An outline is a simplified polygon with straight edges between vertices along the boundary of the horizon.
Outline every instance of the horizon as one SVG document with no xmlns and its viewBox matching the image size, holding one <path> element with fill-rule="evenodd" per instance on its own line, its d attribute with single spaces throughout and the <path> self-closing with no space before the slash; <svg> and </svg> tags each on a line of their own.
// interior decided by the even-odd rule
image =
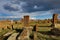
<svg viewBox="0 0 60 40">
<path fill-rule="evenodd" d="M 40 20 L 51 19 L 53 18 L 53 15 L 49 16 L 51 15 L 45 16 L 37 16 L 31 17 L 28 15 L 30 18 L 30 19 L 35 20 Z M 0 20 L 19 20 L 23 19 L 24 16 L 27 16 L 25 15 L 21 18 L 17 16 L 18 17 L 14 16 L 15 17 L 10 16 L 4 17 L 6 16 L 1 17 L 0 15 Z M 58 14 L 58 18 L 60 21 L 60 14 Z M 50 17 L 50 18 L 49 19 L 49 17 Z"/>
</svg>

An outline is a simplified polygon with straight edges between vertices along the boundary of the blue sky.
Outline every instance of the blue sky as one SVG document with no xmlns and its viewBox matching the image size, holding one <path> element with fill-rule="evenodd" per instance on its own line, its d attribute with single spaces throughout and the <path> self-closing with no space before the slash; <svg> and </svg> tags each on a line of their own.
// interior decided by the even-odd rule
<svg viewBox="0 0 60 40">
<path fill-rule="evenodd" d="M 29 15 L 31 19 L 46 19 L 50 18 L 51 19 L 53 14 L 56 13 L 60 14 L 60 0 L 0 0 L 0 18 L 21 18 L 25 15 Z"/>
</svg>

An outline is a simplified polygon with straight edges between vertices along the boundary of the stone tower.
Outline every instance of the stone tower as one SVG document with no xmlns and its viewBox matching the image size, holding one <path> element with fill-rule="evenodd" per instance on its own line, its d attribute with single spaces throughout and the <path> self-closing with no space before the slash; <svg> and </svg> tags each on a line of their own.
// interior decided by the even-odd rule
<svg viewBox="0 0 60 40">
<path fill-rule="evenodd" d="M 28 16 L 24 16 L 24 25 L 25 27 L 29 27 L 29 16 L 27 15 Z"/>
<path fill-rule="evenodd" d="M 53 14 L 53 24 L 57 23 L 58 19 L 58 17 L 57 19 L 58 14 Z"/>
</svg>

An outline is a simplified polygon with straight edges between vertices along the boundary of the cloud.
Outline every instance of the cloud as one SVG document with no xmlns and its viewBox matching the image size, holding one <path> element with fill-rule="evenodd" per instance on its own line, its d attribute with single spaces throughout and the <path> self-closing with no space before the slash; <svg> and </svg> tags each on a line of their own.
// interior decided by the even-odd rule
<svg viewBox="0 0 60 40">
<path fill-rule="evenodd" d="M 1 12 L 3 13 L 0 12 L 2 16 L 0 16 L 0 18 L 16 18 L 14 17 L 19 18 L 23 18 L 23 16 L 28 15 L 32 18 L 35 18 L 37 16 L 42 16 L 51 14 L 50 10 L 48 11 L 40 11 L 29 13 L 21 13 L 15 12 L 11 11 L 13 12 L 6 14 L 8 13 L 5 13 Z"/>
<path fill-rule="evenodd" d="M 20 18 L 24 16 L 24 15 L 28 15 L 33 19 L 37 18 L 36 17 L 39 18 L 43 16 L 44 16 L 44 17 L 48 15 L 53 15 L 51 14 L 56 13 L 60 14 L 60 1 L 59 0 L 55 1 L 57 0 L 10 0 L 6 1 L 8 0 L 2 0 L 4 1 L 0 0 L 1 1 L 0 4 L 0 19 L 1 17 L 8 18 L 16 18 L 14 17 Z M 39 17 L 37 17 L 37 16 L 38 16 Z"/>
<path fill-rule="evenodd" d="M 28 12 L 29 12 L 42 11 L 53 10 L 51 9 L 56 9 L 60 8 L 60 1 L 52 0 L 11 0 L 10 2 L 10 6 L 8 2 L 8 6 L 6 3 L 3 7 L 4 7 L 4 9 L 13 11 L 17 11 Z M 18 5 L 18 6 L 17 7 L 17 5 Z"/>
<path fill-rule="evenodd" d="M 20 4 L 11 3 L 11 2 L 3 5 L 3 8 L 6 10 L 12 11 L 16 11 L 25 12 L 26 11 L 25 8 L 27 5 L 27 3 L 26 2 L 22 2 L 21 0 Z"/>
<path fill-rule="evenodd" d="M 15 5 L 11 5 L 7 4 L 3 6 L 4 8 L 5 9 L 11 11 L 18 11 L 19 10 L 17 6 Z"/>
</svg>

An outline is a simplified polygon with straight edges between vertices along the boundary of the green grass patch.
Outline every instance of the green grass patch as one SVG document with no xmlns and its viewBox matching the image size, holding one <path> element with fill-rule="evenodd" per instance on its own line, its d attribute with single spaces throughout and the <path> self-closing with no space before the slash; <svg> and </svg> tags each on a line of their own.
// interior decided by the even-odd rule
<svg viewBox="0 0 60 40">
<path fill-rule="evenodd" d="M 3 30 L 1 30 L 0 35 L 0 36 L 3 35 L 8 32 L 12 30 L 6 29 Z"/>
<path fill-rule="evenodd" d="M 53 28 L 51 27 L 40 27 L 39 26 L 38 31 L 49 31 Z"/>
</svg>

